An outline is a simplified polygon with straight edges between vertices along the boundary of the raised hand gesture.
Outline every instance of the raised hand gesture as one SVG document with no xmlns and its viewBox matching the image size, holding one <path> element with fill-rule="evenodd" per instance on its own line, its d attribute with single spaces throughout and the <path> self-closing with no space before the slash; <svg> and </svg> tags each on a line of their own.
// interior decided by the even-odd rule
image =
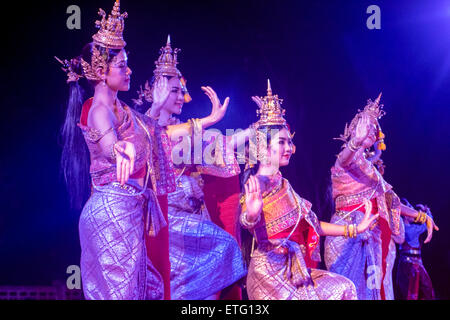
<svg viewBox="0 0 450 320">
<path fill-rule="evenodd" d="M 162 107 L 166 101 L 170 93 L 170 90 L 167 77 L 162 76 L 157 78 L 153 86 L 152 99 L 153 102 L 152 105 L 151 115 L 154 117 L 158 117 L 160 113 Z"/>
<path fill-rule="evenodd" d="M 256 221 L 261 213 L 263 206 L 263 201 L 259 181 L 255 176 L 251 175 L 247 182 L 244 186 L 245 190 L 245 198 L 247 210 L 247 219 L 251 222 Z"/>
<path fill-rule="evenodd" d="M 256 103 L 259 108 L 261 108 L 263 104 L 263 103 L 262 99 L 258 96 L 252 96 L 252 100 Z"/>
<path fill-rule="evenodd" d="M 208 117 L 210 121 L 214 123 L 214 124 L 220 121 L 224 116 L 226 112 L 229 102 L 229 96 L 225 99 L 223 104 L 222 105 L 216 93 L 211 87 L 208 86 L 204 87 L 204 86 L 200 88 L 203 90 L 210 100 L 212 104 L 212 108 L 211 113 Z"/>
<path fill-rule="evenodd" d="M 361 145 L 363 141 L 367 138 L 370 133 L 370 124 L 371 124 L 369 116 L 365 114 L 363 114 L 360 119 L 359 119 L 356 127 L 355 134 L 354 138 L 357 145 Z"/>
</svg>

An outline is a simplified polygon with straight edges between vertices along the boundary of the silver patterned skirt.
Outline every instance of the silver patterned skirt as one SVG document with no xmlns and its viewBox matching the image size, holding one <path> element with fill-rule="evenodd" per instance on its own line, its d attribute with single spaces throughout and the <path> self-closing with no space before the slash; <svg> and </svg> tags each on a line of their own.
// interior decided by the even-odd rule
<svg viewBox="0 0 450 320">
<path fill-rule="evenodd" d="M 383 273 L 382 252 L 382 232 L 379 223 L 374 225 L 363 233 L 358 234 L 356 238 L 334 237 L 326 237 L 325 244 L 325 262 L 328 270 L 342 275 L 352 280 L 356 287 L 359 300 L 379 300 L 382 298 L 381 291 L 383 287 L 386 300 L 393 300 L 394 296 L 392 280 L 392 272 L 394 265 L 396 255 L 395 238 L 390 239 L 386 260 L 386 269 Z M 364 212 L 356 210 L 344 219 L 348 212 L 344 211 L 338 211 L 332 217 L 330 222 L 341 225 L 353 223 L 358 224 L 361 222 L 364 216 Z M 401 233 L 404 233 L 403 223 L 400 224 Z"/>
<path fill-rule="evenodd" d="M 168 214 L 169 222 L 169 234 L 171 273 L 171 299 L 176 300 L 202 300 L 231 285 L 246 275 L 246 269 L 238 243 L 231 235 L 215 224 L 211 220 L 203 200 L 203 193 L 198 183 L 198 178 L 183 175 L 179 179 L 179 184 L 176 192 L 169 194 L 168 200 L 169 206 Z"/>
<path fill-rule="evenodd" d="M 128 185 L 121 186 L 117 183 L 111 183 L 105 186 L 96 188 L 84 207 L 79 220 L 79 232 L 81 248 L 81 272 L 85 299 L 116 300 L 129 300 L 162 299 L 164 291 L 162 278 L 158 271 L 154 268 L 147 256 L 145 241 L 146 224 L 153 233 L 157 233 L 159 228 L 165 224 L 157 199 L 151 190 L 141 191 L 139 185 L 133 185 L 130 180 Z"/>
</svg>

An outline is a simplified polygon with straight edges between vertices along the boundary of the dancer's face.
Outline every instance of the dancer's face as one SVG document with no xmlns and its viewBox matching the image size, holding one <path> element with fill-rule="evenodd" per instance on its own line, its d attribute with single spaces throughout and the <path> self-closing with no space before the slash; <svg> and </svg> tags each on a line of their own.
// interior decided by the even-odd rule
<svg viewBox="0 0 450 320">
<path fill-rule="evenodd" d="M 184 94 L 182 90 L 180 79 L 177 77 L 173 77 L 168 80 L 169 90 L 170 90 L 169 95 L 162 108 L 166 110 L 169 114 L 173 114 L 180 115 L 182 111 L 182 109 L 184 102 Z"/>
<path fill-rule="evenodd" d="M 279 130 L 275 135 L 271 137 L 270 145 L 268 149 L 270 160 L 273 165 L 281 167 L 289 165 L 290 158 L 293 152 L 294 145 L 293 145 L 290 133 L 286 128 Z"/>
<path fill-rule="evenodd" d="M 130 88 L 130 77 L 132 73 L 131 69 L 128 67 L 127 62 L 128 59 L 125 50 L 122 49 L 119 54 L 115 57 L 109 65 L 108 72 L 106 75 L 106 83 L 112 90 L 117 91 L 128 91 Z"/>
</svg>

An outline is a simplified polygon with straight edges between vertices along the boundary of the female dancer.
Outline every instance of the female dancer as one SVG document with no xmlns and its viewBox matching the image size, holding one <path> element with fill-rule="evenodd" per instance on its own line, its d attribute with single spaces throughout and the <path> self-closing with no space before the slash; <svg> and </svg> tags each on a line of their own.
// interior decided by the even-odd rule
<svg viewBox="0 0 450 320">
<path fill-rule="evenodd" d="M 83 165 L 89 161 L 80 137 L 82 132 L 90 154 L 90 173 L 92 181 L 92 193 L 81 213 L 79 224 L 81 251 L 81 269 L 84 295 L 88 299 L 162 299 L 164 292 L 161 276 L 147 258 L 144 237 L 146 233 L 155 236 L 166 223 L 162 215 L 155 196 L 173 191 L 175 186 L 169 141 L 163 129 L 153 120 L 132 110 L 117 98 L 118 91 L 129 91 L 131 70 L 127 66 L 127 56 L 124 49 L 123 33 L 125 13 L 120 14 L 120 4 L 117 0 L 107 20 L 104 10 L 99 10 L 103 20 L 95 22 L 100 29 L 93 37 L 93 42 L 85 46 L 81 55 L 70 61 L 63 61 L 64 68 L 68 73 L 71 92 L 63 133 L 65 140 L 62 158 L 62 164 L 69 190 L 75 190 L 74 196 L 81 195 L 79 181 L 83 175 Z M 83 104 L 78 80 L 85 77 L 95 90 L 94 96 Z"/>
<path fill-rule="evenodd" d="M 182 123 L 172 116 L 181 114 L 183 104 L 190 101 L 183 77 L 177 67 L 177 49 L 172 50 L 169 38 L 158 59 L 151 84 L 146 84 L 146 90 L 142 90 L 140 99 L 134 101 L 143 104 L 142 97 L 153 104 L 146 114 L 157 119 L 159 124 L 165 127 L 169 136 L 175 145 L 174 150 L 188 140 L 186 149 L 181 147 L 183 154 L 179 157 L 178 153 L 173 153 L 173 160 L 175 164 L 177 189 L 168 195 L 168 208 L 171 275 L 171 299 L 187 299 L 191 300 L 210 299 L 217 299 L 222 290 L 236 282 L 246 274 L 239 246 L 235 239 L 212 221 L 204 200 L 205 196 L 203 191 L 204 181 L 202 175 L 210 175 L 222 178 L 238 176 L 240 170 L 233 153 L 227 154 L 225 138 L 217 137 L 213 144 L 215 152 L 213 161 L 194 156 L 191 146 L 200 150 L 202 156 L 208 146 L 202 141 L 203 130 L 221 120 L 227 108 L 229 100 L 227 97 L 222 105 L 213 89 L 209 87 L 201 87 L 213 103 L 211 115 L 202 119 L 192 119 L 187 123 Z M 249 129 L 241 134 L 249 133 Z"/>
<path fill-rule="evenodd" d="M 269 82 L 268 95 L 261 99 L 253 99 L 261 105 L 258 111 L 260 118 L 255 127 L 257 140 L 256 151 L 259 160 L 255 166 L 245 171 L 243 177 L 245 192 L 241 198 L 242 210 L 240 217 L 241 225 L 252 233 L 258 247 L 252 251 L 247 278 L 247 291 L 249 299 L 280 299 L 284 300 L 337 299 L 356 299 L 356 291 L 352 282 L 344 277 L 327 271 L 312 268 L 320 258 L 319 237 L 325 235 L 347 237 L 354 237 L 359 233 L 363 233 L 375 218 L 368 215 L 357 225 L 342 226 L 318 221 L 317 217 L 311 209 L 311 203 L 299 196 L 279 171 L 279 167 L 288 165 L 293 152 L 292 135 L 289 130 L 277 95 L 272 95 Z M 250 145 L 251 154 L 255 149 Z"/>
<path fill-rule="evenodd" d="M 379 103 L 381 98 L 381 93 L 375 101 L 368 100 L 366 107 L 355 116 L 348 128 L 346 124 L 345 132 L 339 139 L 346 142 L 331 171 L 333 199 L 336 205 L 336 212 L 332 217 L 331 222 L 337 224 L 358 223 L 366 213 L 376 213 L 380 216 L 371 233 L 364 233 L 353 239 L 348 239 L 340 237 L 327 238 L 325 244 L 325 260 L 328 270 L 345 276 L 355 283 L 359 299 L 394 299 L 392 283 L 392 269 L 395 257 L 395 244 L 391 241 L 393 237 L 402 238 L 402 223 L 400 219 L 400 214 L 415 218 L 419 215 L 424 216 L 423 212 L 417 211 L 402 204 L 390 186 L 383 178 L 371 159 L 367 159 L 365 149 L 372 147 L 377 141 L 384 138 L 378 120 L 385 113 Z M 427 217 L 428 235 L 426 243 L 431 240 L 433 229 L 438 230 L 431 217 Z"/>
</svg>

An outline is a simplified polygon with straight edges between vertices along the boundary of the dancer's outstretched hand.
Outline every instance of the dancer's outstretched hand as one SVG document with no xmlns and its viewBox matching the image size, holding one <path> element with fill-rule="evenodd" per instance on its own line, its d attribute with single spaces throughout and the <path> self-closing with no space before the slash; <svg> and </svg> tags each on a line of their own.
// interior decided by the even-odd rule
<svg viewBox="0 0 450 320">
<path fill-rule="evenodd" d="M 247 218 L 252 221 L 256 221 L 258 217 L 261 213 L 263 207 L 263 203 L 261 191 L 259 181 L 255 176 L 251 175 L 247 182 L 244 186 L 245 190 L 245 196 L 247 211 Z"/>
<path fill-rule="evenodd" d="M 130 176 L 134 170 L 134 165 L 136 154 L 135 147 L 133 143 L 126 141 L 117 141 L 114 146 L 114 151 L 116 156 L 117 174 L 117 179 L 122 186 L 127 182 Z"/>
<path fill-rule="evenodd" d="M 224 116 L 226 112 L 229 102 L 229 97 L 226 98 L 222 105 L 216 93 L 211 87 L 207 86 L 202 86 L 201 89 L 203 90 L 210 100 L 212 104 L 212 108 L 211 113 L 209 116 L 210 119 L 214 124 L 220 121 Z"/>
<path fill-rule="evenodd" d="M 262 99 L 258 96 L 252 96 L 252 100 L 256 103 L 259 108 L 261 108 L 263 104 L 263 103 Z"/>
<path fill-rule="evenodd" d="M 428 243 L 431 241 L 433 233 L 434 230 L 439 231 L 439 229 L 437 225 L 434 222 L 433 218 L 429 215 L 427 213 L 427 219 L 426 223 L 427 229 L 427 237 L 424 242 L 424 243 Z M 428 211 L 431 210 L 427 207 L 421 204 L 418 204 L 417 207 L 424 212 L 428 213 Z"/>
<path fill-rule="evenodd" d="M 379 214 L 374 214 L 376 215 L 371 214 L 371 210 L 366 210 L 365 214 L 362 220 L 357 226 L 357 232 L 358 234 L 363 232 L 367 230 L 372 224 L 375 220 L 379 218 Z"/>
</svg>

